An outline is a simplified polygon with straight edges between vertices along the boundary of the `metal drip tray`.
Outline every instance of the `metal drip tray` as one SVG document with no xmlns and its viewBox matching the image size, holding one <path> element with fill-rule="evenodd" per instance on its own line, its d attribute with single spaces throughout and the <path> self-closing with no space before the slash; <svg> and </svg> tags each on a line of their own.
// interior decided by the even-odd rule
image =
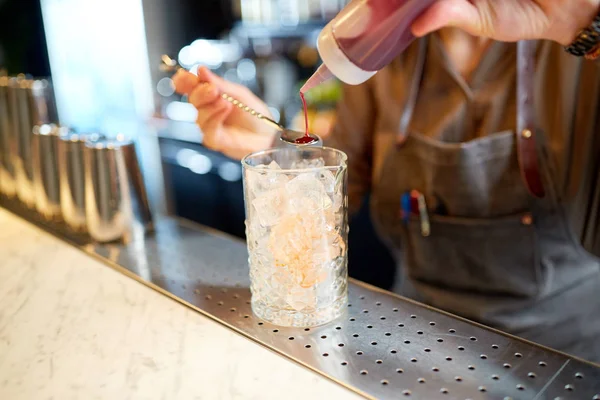
<svg viewBox="0 0 600 400">
<path fill-rule="evenodd" d="M 246 244 L 210 231 L 189 222 L 167 218 L 157 222 L 155 235 L 127 246 L 109 245 L 104 246 L 83 245 L 84 250 L 107 261 L 114 267 L 189 306 L 261 344 L 369 398 L 386 399 L 410 398 L 415 399 L 578 399 L 600 400 L 600 368 L 379 290 L 352 281 L 350 285 L 350 297 L 346 315 L 330 324 L 318 328 L 294 329 L 270 325 L 255 318 L 251 312 Z"/>
</svg>

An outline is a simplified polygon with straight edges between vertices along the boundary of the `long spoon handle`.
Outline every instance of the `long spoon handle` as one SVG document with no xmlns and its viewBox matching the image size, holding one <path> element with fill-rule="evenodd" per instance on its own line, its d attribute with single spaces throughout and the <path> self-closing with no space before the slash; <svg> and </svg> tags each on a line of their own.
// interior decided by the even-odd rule
<svg viewBox="0 0 600 400">
<path fill-rule="evenodd" d="M 233 97 L 226 93 L 221 93 L 221 97 L 225 100 L 229 102 L 240 109 L 263 121 L 273 127 L 281 131 L 286 130 L 280 124 L 268 117 L 246 105 L 237 99 Z M 160 66 L 161 71 L 165 72 L 174 73 L 183 68 L 174 60 L 174 59 L 164 54 L 161 58 L 162 62 Z"/>
</svg>

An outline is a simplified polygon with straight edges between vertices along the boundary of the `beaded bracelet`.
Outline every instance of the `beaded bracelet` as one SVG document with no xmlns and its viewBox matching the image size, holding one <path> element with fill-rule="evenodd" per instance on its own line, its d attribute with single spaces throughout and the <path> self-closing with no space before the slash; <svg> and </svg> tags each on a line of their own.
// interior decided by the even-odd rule
<svg viewBox="0 0 600 400">
<path fill-rule="evenodd" d="M 578 57 L 594 57 L 594 54 L 598 52 L 598 47 L 600 44 L 600 14 L 598 14 L 590 26 L 582 30 L 572 44 L 571 44 L 564 49 L 571 54 Z M 595 55 L 594 59 L 599 57 L 600 55 Z"/>
</svg>

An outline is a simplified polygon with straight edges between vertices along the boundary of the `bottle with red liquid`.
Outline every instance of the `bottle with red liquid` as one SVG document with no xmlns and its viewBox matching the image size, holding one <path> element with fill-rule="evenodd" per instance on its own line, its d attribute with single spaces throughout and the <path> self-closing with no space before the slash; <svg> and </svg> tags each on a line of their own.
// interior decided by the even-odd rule
<svg viewBox="0 0 600 400">
<path fill-rule="evenodd" d="M 319 36 L 317 46 L 323 63 L 313 75 L 299 91 L 303 93 L 329 79 L 336 77 L 345 83 L 353 85 L 363 83 L 388 64 L 398 55 L 406 49 L 415 38 L 411 31 L 411 27 L 414 21 L 418 17 L 437 0 L 352 0 L 323 30 Z"/>
</svg>

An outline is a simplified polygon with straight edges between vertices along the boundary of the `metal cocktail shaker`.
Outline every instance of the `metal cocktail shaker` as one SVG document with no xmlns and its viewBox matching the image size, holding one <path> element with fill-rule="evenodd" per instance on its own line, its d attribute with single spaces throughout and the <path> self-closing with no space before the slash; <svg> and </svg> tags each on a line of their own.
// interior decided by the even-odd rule
<svg viewBox="0 0 600 400">
<path fill-rule="evenodd" d="M 107 139 L 86 143 L 84 151 L 85 177 L 85 194 L 87 226 L 89 234 L 95 241 L 102 242 L 122 241 L 129 242 L 135 234 L 152 230 L 152 220 L 147 195 L 138 161 L 134 143 L 130 140 L 119 138 L 117 139 Z"/>
<path fill-rule="evenodd" d="M 8 198 L 12 198 L 16 196 L 16 184 L 15 173 L 13 165 L 13 155 L 16 151 L 15 136 L 13 132 L 13 127 L 11 119 L 11 113 L 9 110 L 9 95 L 8 91 L 9 77 L 0 75 L 0 194 Z"/>
<path fill-rule="evenodd" d="M 23 113 L 27 113 L 27 110 L 22 113 L 21 108 L 26 106 L 26 101 L 20 101 L 25 98 L 23 89 L 21 89 L 21 83 L 25 80 L 24 76 L 9 78 L 7 87 L 8 107 L 10 118 L 10 161 L 14 170 L 14 179 L 17 197 L 28 207 L 33 208 L 35 204 L 34 199 L 32 174 L 28 180 L 25 168 L 26 162 L 31 160 L 29 150 L 24 156 L 21 151 L 23 145 L 21 142 L 22 131 L 21 122 Z M 26 148 L 30 149 L 30 142 L 28 142 Z M 29 125 L 31 130 L 33 125 Z"/>
<path fill-rule="evenodd" d="M 33 129 L 32 145 L 33 185 L 35 196 L 35 202 L 37 211 L 48 221 L 57 221 L 61 219 L 60 191 L 59 186 L 58 146 L 59 136 L 69 129 L 57 126 L 53 124 L 35 125 Z"/>
<path fill-rule="evenodd" d="M 22 203 L 30 208 L 35 208 L 35 198 L 32 149 L 33 126 L 50 123 L 56 121 L 56 110 L 50 85 L 47 80 L 37 80 L 27 79 L 22 75 L 16 78 L 10 78 L 8 88 L 9 106 L 13 131 L 16 136 L 16 150 L 13 158 L 18 196 Z"/>
<path fill-rule="evenodd" d="M 95 142 L 104 138 L 104 136 L 96 133 L 83 134 L 70 132 L 64 132 L 60 137 L 58 143 L 58 160 L 60 195 L 60 204 L 64 221 L 71 230 L 78 233 L 83 233 L 87 230 L 86 217 L 85 190 L 84 151 L 86 142 Z"/>
</svg>

